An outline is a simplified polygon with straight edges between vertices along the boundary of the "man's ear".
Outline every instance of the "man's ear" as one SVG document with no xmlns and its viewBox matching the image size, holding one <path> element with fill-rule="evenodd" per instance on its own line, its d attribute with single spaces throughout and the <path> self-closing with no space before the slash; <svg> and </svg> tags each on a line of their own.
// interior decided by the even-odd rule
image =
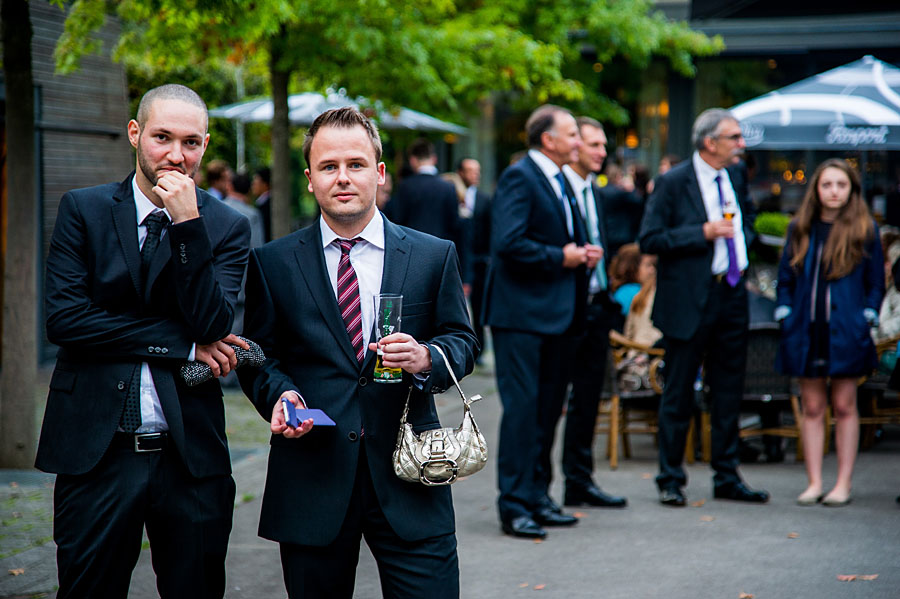
<svg viewBox="0 0 900 599">
<path fill-rule="evenodd" d="M 135 119 L 129 121 L 127 126 L 127 130 L 129 141 L 133 148 L 137 148 L 140 135 L 140 126 Z"/>
</svg>

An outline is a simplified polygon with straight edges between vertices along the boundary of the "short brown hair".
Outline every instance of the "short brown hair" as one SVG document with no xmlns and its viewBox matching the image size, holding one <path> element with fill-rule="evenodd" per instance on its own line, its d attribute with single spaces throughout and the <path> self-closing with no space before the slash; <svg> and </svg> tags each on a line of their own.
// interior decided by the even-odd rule
<svg viewBox="0 0 900 599">
<path fill-rule="evenodd" d="M 208 112 L 206 104 L 198 94 L 192 89 L 182 85 L 176 84 L 165 84 L 152 89 L 146 92 L 140 101 L 135 121 L 136 120 L 141 129 L 145 126 L 153 104 L 156 100 L 178 100 L 193 105 L 202 110 L 208 126 Z"/>
<path fill-rule="evenodd" d="M 354 107 L 349 106 L 326 111 L 318 116 L 307 131 L 302 148 L 307 166 L 311 168 L 310 159 L 311 146 L 315 136 L 320 128 L 325 127 L 343 128 L 347 129 L 359 126 L 363 127 L 370 139 L 374 148 L 377 162 L 381 162 L 382 148 L 380 136 L 374 123 Z"/>
</svg>

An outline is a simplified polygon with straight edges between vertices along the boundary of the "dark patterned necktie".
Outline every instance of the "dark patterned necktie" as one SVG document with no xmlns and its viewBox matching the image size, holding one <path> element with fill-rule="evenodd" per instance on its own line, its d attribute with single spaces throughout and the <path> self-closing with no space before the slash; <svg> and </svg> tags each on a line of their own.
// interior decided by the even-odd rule
<svg viewBox="0 0 900 599">
<path fill-rule="evenodd" d="M 356 238 L 351 240 L 339 239 L 333 241 L 340 247 L 341 255 L 337 273 L 337 296 L 339 309 L 357 358 L 358 362 L 362 363 L 365 353 L 362 328 L 361 307 L 358 279 L 350 260 L 350 251 L 361 238 Z"/>
<path fill-rule="evenodd" d="M 145 286 L 150 264 L 159 245 L 161 233 L 168 223 L 168 218 L 163 211 L 158 210 L 149 214 L 142 223 L 147 229 L 147 234 L 141 249 L 141 272 L 142 286 Z M 121 428 L 127 432 L 134 432 L 140 427 L 142 422 L 140 404 L 141 364 L 134 368 L 127 392 L 125 405 L 121 420 Z"/>
</svg>

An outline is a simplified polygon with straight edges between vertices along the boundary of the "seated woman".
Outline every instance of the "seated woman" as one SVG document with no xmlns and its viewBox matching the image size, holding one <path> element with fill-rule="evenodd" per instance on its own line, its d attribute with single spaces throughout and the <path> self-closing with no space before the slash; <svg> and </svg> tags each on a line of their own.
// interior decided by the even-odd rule
<svg viewBox="0 0 900 599">
<path fill-rule="evenodd" d="M 645 254 L 641 260 L 641 270 L 643 271 L 642 284 L 639 290 L 632 300 L 625 322 L 624 334 L 630 340 L 641 345 L 654 346 L 662 337 L 662 333 L 652 325 L 651 314 L 655 298 L 656 284 L 656 256 Z"/>
<path fill-rule="evenodd" d="M 623 245 L 610 263 L 610 285 L 612 292 L 612 299 L 621 306 L 622 314 L 627 317 L 633 300 L 647 280 L 652 278 L 655 289 L 655 256 L 641 254 L 637 243 Z"/>
</svg>

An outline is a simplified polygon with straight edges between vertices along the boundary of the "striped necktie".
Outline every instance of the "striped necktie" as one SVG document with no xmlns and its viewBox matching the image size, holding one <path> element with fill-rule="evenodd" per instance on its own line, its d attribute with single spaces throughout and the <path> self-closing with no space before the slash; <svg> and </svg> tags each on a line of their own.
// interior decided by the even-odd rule
<svg viewBox="0 0 900 599">
<path fill-rule="evenodd" d="M 350 260 L 350 251 L 361 238 L 356 238 L 351 240 L 339 239 L 333 241 L 340 247 L 341 255 L 337 273 L 337 293 L 338 305 L 358 361 L 362 363 L 365 353 L 363 340 L 361 306 L 358 279 Z"/>
</svg>

